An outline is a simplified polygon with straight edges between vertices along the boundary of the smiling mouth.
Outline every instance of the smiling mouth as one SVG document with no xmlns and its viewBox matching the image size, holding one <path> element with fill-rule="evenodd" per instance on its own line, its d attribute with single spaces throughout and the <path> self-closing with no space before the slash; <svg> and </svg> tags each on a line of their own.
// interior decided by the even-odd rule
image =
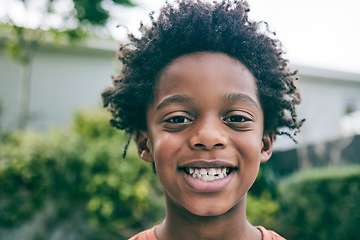
<svg viewBox="0 0 360 240">
<path fill-rule="evenodd" d="M 237 169 L 229 167 L 209 168 L 202 168 L 188 167 L 180 168 L 183 171 L 188 175 L 192 177 L 200 179 L 204 181 L 212 181 L 225 178 L 227 176 L 233 171 Z"/>
</svg>

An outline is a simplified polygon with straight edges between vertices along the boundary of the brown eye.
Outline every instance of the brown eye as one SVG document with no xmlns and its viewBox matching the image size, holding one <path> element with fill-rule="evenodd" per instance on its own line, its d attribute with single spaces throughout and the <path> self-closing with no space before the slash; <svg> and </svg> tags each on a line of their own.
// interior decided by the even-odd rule
<svg viewBox="0 0 360 240">
<path fill-rule="evenodd" d="M 188 118 L 183 116 L 175 116 L 173 117 L 172 117 L 166 120 L 165 122 L 179 124 L 189 123 L 192 121 Z"/>
<path fill-rule="evenodd" d="M 248 121 L 250 120 L 240 115 L 234 115 L 229 117 L 228 117 L 223 120 L 226 122 L 232 123 L 230 122 L 239 123 Z"/>
</svg>

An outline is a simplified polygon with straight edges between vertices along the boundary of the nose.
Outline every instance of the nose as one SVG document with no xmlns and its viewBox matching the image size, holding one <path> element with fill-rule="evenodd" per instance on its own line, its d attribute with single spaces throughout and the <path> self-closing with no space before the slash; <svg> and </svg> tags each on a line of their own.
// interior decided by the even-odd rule
<svg viewBox="0 0 360 240">
<path fill-rule="evenodd" d="M 223 128 L 224 128 L 223 122 L 219 119 L 206 119 L 208 120 L 198 121 L 191 134 L 190 140 L 190 144 L 191 148 L 196 149 L 208 150 L 217 149 L 224 149 L 227 145 L 227 138 Z"/>
</svg>

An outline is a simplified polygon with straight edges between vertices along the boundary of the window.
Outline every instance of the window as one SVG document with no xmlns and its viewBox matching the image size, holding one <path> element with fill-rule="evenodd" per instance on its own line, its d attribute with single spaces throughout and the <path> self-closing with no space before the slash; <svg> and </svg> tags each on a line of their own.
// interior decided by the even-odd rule
<svg viewBox="0 0 360 240">
<path fill-rule="evenodd" d="M 346 136 L 348 136 L 360 134 L 360 99 L 353 99 L 349 98 L 344 101 L 344 114 L 342 118 L 340 123 L 341 125 L 342 134 Z"/>
</svg>

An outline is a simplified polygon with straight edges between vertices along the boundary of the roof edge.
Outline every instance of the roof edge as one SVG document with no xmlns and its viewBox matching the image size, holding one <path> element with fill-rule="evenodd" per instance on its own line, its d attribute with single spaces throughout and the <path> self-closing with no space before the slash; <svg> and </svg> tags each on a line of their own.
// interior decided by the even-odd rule
<svg viewBox="0 0 360 240">
<path fill-rule="evenodd" d="M 321 77 L 322 78 L 340 80 L 345 80 L 355 82 L 360 82 L 360 73 L 353 72 L 347 71 L 342 71 L 330 69 L 325 68 L 308 66 L 300 64 L 290 64 L 290 68 L 298 69 L 300 75 L 309 76 Z"/>
</svg>

